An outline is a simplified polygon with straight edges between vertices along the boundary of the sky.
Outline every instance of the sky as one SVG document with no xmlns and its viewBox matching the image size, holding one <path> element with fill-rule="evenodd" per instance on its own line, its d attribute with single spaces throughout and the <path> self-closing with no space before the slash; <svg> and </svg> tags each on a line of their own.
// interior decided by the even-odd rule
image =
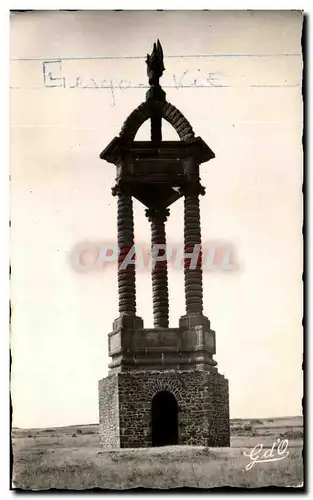
<svg viewBox="0 0 313 500">
<path fill-rule="evenodd" d="M 201 181 L 207 193 L 201 198 L 202 242 L 226 242 L 234 248 L 237 270 L 204 270 L 204 311 L 216 333 L 218 370 L 229 379 L 231 417 L 253 418 L 301 415 L 302 385 L 302 102 L 301 89 L 302 67 L 301 42 L 302 14 L 295 11 L 251 11 L 75 12 L 39 12 L 11 14 L 11 72 L 10 131 L 11 208 L 12 324 L 11 328 L 13 425 L 20 427 L 43 427 L 98 422 L 98 381 L 108 373 L 107 336 L 118 313 L 116 268 L 113 263 L 101 269 L 79 272 L 74 267 L 71 258 L 74 247 L 87 241 L 97 246 L 116 241 L 116 200 L 111 194 L 116 167 L 99 159 L 99 154 L 118 133 L 128 114 L 144 100 L 147 83 L 145 57 L 158 37 L 162 43 L 166 70 L 161 80 L 170 102 L 180 109 L 193 126 L 194 130 L 214 151 L 216 158 L 201 166 Z M 185 313 L 183 271 L 169 267 L 170 326 L 178 326 L 179 317 Z M 137 312 L 144 320 L 145 327 L 153 327 L 151 278 L 148 269 L 137 272 Z M 168 242 L 178 245 L 183 241 L 183 203 L 181 199 L 171 207 L 166 229 Z M 149 247 L 150 233 L 143 205 L 134 201 L 135 239 Z M 164 139 L 177 140 L 175 131 L 164 124 Z M 149 139 L 149 129 L 146 123 L 138 133 L 137 139 Z"/>
</svg>

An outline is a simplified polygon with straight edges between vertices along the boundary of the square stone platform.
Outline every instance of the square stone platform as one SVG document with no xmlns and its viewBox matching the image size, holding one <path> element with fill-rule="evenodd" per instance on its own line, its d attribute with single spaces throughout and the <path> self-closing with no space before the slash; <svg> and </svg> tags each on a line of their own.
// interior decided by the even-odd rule
<svg viewBox="0 0 313 500">
<path fill-rule="evenodd" d="M 214 371 L 193 369 L 185 370 L 134 370 L 122 372 L 113 372 L 107 377 L 99 381 L 99 393 L 100 435 L 101 445 L 107 448 L 132 448 L 158 446 L 167 444 L 194 445 L 214 447 L 221 447 L 230 446 L 229 407 L 229 401 L 228 380 L 215 369 Z"/>
</svg>

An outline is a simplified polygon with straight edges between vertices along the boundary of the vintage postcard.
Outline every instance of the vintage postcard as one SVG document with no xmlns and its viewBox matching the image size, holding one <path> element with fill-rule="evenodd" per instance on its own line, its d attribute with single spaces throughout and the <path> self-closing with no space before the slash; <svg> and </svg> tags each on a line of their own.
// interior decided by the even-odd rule
<svg viewBox="0 0 313 500">
<path fill-rule="evenodd" d="M 12 490 L 68 490 L 191 489 L 284 487 L 303 488 L 303 260 L 302 224 L 303 220 L 303 96 L 302 11 L 53 11 L 10 12 L 10 212 L 11 312 Z"/>
</svg>

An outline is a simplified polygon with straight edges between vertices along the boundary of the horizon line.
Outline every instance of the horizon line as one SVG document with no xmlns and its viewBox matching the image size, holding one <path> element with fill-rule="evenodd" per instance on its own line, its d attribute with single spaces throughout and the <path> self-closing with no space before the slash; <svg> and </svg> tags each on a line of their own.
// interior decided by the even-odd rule
<svg viewBox="0 0 313 500">
<path fill-rule="evenodd" d="M 24 427 L 12 426 L 12 430 L 16 429 L 19 430 L 34 430 L 41 429 L 39 430 L 48 429 L 61 429 L 71 427 L 77 427 L 90 426 L 99 425 L 99 421 L 94 423 L 84 424 L 77 424 L 59 425 L 55 426 L 31 427 Z M 305 416 L 301 415 L 291 415 L 293 416 L 267 417 L 236 417 L 230 418 L 230 422 L 234 421 L 235 420 L 276 420 L 289 419 L 302 418 Z"/>
</svg>

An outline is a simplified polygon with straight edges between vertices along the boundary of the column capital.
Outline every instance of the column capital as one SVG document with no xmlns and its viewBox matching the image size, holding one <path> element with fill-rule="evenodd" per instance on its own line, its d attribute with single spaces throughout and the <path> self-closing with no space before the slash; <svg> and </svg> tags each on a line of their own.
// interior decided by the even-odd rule
<svg viewBox="0 0 313 500">
<path fill-rule="evenodd" d="M 111 188 L 112 194 L 114 196 L 122 196 L 120 195 L 130 196 L 132 195 L 131 191 L 131 187 L 130 184 L 123 181 L 119 181 L 116 185 Z"/>
<path fill-rule="evenodd" d="M 166 208 L 164 209 L 146 209 L 145 213 L 150 223 L 151 222 L 157 220 L 162 221 L 160 222 L 165 222 L 170 213 L 170 210 Z"/>
<path fill-rule="evenodd" d="M 180 188 L 180 192 L 185 196 L 194 195 L 205 195 L 205 187 L 200 184 L 200 182 L 191 182 L 193 183 L 189 183 Z"/>
</svg>

